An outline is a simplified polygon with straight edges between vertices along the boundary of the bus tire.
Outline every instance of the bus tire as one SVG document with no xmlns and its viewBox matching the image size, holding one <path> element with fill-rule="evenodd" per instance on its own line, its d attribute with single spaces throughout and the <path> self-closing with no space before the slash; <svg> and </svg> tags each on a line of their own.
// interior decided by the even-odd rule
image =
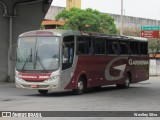
<svg viewBox="0 0 160 120">
<path fill-rule="evenodd" d="M 75 93 L 73 94 L 79 95 L 83 94 L 85 90 L 85 83 L 82 77 L 80 77 L 77 84 L 77 89 L 73 91 Z"/>
<path fill-rule="evenodd" d="M 48 90 L 38 90 L 39 93 L 44 95 L 48 93 Z"/>
<path fill-rule="evenodd" d="M 124 84 L 116 84 L 117 89 L 118 88 L 122 88 L 126 89 L 130 87 L 130 83 L 131 81 L 129 75 L 127 75 L 124 80 Z"/>
<path fill-rule="evenodd" d="M 129 76 L 127 74 L 127 78 L 126 76 L 124 83 L 125 82 L 123 85 L 123 88 L 129 88 L 130 86 L 130 81 L 131 81 Z"/>
</svg>

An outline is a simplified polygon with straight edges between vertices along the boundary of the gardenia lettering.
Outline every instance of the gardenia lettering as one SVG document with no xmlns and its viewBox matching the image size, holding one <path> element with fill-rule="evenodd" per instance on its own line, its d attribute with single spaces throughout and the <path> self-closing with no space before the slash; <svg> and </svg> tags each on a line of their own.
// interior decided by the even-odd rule
<svg viewBox="0 0 160 120">
<path fill-rule="evenodd" d="M 135 60 L 131 59 L 127 62 L 129 62 L 129 65 L 148 65 L 149 64 L 148 60 Z"/>
</svg>

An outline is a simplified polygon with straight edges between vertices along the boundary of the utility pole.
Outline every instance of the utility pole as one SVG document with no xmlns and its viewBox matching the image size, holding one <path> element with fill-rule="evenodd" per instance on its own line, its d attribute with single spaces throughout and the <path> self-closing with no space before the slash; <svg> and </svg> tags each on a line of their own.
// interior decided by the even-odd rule
<svg viewBox="0 0 160 120">
<path fill-rule="evenodd" d="M 66 9 L 68 10 L 74 7 L 77 8 L 81 8 L 81 0 L 66 0 Z"/>
<path fill-rule="evenodd" d="M 123 35 L 123 0 L 121 0 L 121 24 L 120 31 L 120 35 Z"/>
</svg>

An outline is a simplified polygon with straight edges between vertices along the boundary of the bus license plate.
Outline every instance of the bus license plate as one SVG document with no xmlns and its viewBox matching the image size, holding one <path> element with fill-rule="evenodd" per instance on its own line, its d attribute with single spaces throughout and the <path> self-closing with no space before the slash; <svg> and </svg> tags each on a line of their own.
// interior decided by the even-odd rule
<svg viewBox="0 0 160 120">
<path fill-rule="evenodd" d="M 38 88 L 38 85 L 31 85 L 31 88 Z"/>
</svg>

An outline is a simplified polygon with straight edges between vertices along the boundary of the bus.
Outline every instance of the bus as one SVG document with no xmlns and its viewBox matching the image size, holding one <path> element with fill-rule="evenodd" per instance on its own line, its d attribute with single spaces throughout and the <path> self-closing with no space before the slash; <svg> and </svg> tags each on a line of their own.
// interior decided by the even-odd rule
<svg viewBox="0 0 160 120">
<path fill-rule="evenodd" d="M 18 39 L 16 54 L 15 81 L 16 87 L 20 88 L 35 89 L 41 94 L 47 94 L 49 91 L 54 92 L 68 91 L 72 91 L 77 94 L 81 94 L 85 92 L 88 88 L 97 88 L 108 85 L 115 85 L 119 88 L 129 88 L 131 83 L 135 83 L 149 79 L 149 71 L 148 48 L 148 42 L 146 38 L 144 38 L 129 36 L 109 35 L 97 33 L 91 33 L 78 31 L 68 30 L 39 30 L 35 31 L 32 31 L 21 34 Z"/>
</svg>

